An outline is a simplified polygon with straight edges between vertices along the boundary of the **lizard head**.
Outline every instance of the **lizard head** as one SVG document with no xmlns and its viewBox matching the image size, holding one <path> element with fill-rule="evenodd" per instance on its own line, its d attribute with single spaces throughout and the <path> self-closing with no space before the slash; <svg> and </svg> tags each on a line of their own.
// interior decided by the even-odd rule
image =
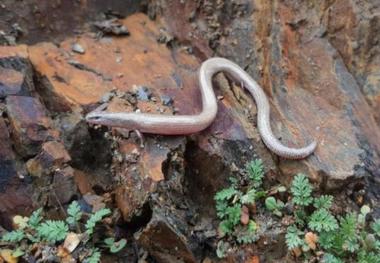
<svg viewBox="0 0 380 263">
<path fill-rule="evenodd" d="M 132 130 L 136 128 L 136 122 L 134 118 L 128 118 L 129 113 L 118 113 L 96 112 L 89 112 L 91 113 L 87 114 L 85 118 L 88 123 L 107 126 L 116 127 L 120 127 Z"/>
</svg>

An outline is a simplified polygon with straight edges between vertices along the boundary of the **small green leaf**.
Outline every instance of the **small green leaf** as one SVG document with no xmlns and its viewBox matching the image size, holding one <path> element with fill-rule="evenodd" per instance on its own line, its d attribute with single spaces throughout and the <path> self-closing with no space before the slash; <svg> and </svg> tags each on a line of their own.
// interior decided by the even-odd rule
<svg viewBox="0 0 380 263">
<path fill-rule="evenodd" d="M 320 209 L 316 211 L 310 216 L 310 217 L 308 225 L 309 226 L 311 230 L 319 232 L 324 231 L 330 231 L 335 230 L 338 228 L 338 224 L 336 219 L 335 218 L 330 212 L 325 209 Z"/>
<path fill-rule="evenodd" d="M 39 225 L 36 230 L 37 230 L 38 235 L 43 239 L 50 242 L 54 242 L 61 241 L 65 239 L 69 229 L 65 222 L 63 221 L 59 221 L 47 220 L 47 221 Z"/>
<path fill-rule="evenodd" d="M 323 258 L 322 261 L 324 263 L 343 263 L 345 262 L 340 259 L 331 254 L 327 253 L 326 253 Z"/>
<path fill-rule="evenodd" d="M 225 242 L 221 240 L 220 240 L 217 245 L 217 248 L 216 253 L 218 258 L 222 258 L 226 257 L 227 252 L 230 247 L 229 243 Z"/>
<path fill-rule="evenodd" d="M 329 195 L 323 195 L 319 197 L 314 199 L 314 207 L 318 209 L 323 208 L 329 210 L 331 206 L 333 201 L 333 196 Z"/>
<path fill-rule="evenodd" d="M 275 198 L 271 196 L 269 197 L 267 197 L 265 201 L 265 205 L 266 207 L 269 211 L 273 211 L 277 209 L 277 203 Z"/>
<path fill-rule="evenodd" d="M 117 242 L 114 242 L 112 246 L 110 248 L 110 252 L 112 253 L 116 253 L 123 249 L 125 247 L 126 243 L 126 239 L 122 239 Z"/>
<path fill-rule="evenodd" d="M 111 213 L 111 210 L 107 208 L 105 208 L 93 213 L 85 224 L 86 232 L 89 236 L 93 234 L 93 230 L 94 230 L 96 224 L 102 220 L 105 216 Z"/>
<path fill-rule="evenodd" d="M 303 174 L 299 174 L 297 175 L 296 175 L 292 183 L 291 190 L 291 192 L 293 196 L 293 202 L 298 205 L 302 206 L 306 206 L 312 203 L 313 199 L 311 195 L 312 191 L 312 187 L 307 177 Z"/>
<path fill-rule="evenodd" d="M 239 192 L 232 187 L 230 187 L 222 190 L 216 193 L 215 198 L 213 198 L 217 201 L 229 200 L 230 199 L 238 193 Z"/>
<path fill-rule="evenodd" d="M 100 251 L 96 248 L 92 251 L 91 255 L 84 260 L 84 263 L 99 263 L 100 261 L 101 255 Z"/>
<path fill-rule="evenodd" d="M 248 230 L 251 232 L 256 232 L 257 228 L 257 225 L 255 221 L 251 220 L 249 220 L 248 226 Z"/>
<path fill-rule="evenodd" d="M 380 219 L 377 219 L 372 223 L 371 227 L 375 234 L 380 237 Z"/>
<path fill-rule="evenodd" d="M 81 219 L 82 215 L 81 209 L 78 202 L 77 201 L 73 201 L 69 206 L 67 212 L 69 216 L 66 218 L 66 222 L 70 225 L 74 225 L 75 224 Z"/>
<path fill-rule="evenodd" d="M 298 229 L 294 226 L 290 226 L 287 228 L 286 239 L 286 243 L 289 250 L 296 248 L 303 245 L 304 241 L 299 237 L 304 233 Z"/>
<path fill-rule="evenodd" d="M 246 194 L 241 197 L 241 203 L 244 204 L 251 204 L 255 203 L 256 191 L 255 189 L 250 189 Z"/>
<path fill-rule="evenodd" d="M 261 186 L 263 177 L 264 177 L 264 169 L 262 160 L 258 159 L 257 159 L 253 161 L 252 161 L 247 165 L 247 169 L 249 176 L 250 180 L 251 180 L 254 187 L 257 188 Z"/>
<path fill-rule="evenodd" d="M 361 210 L 361 214 L 366 215 L 371 212 L 371 208 L 369 206 L 365 205 L 362 206 L 360 212 Z"/>
<path fill-rule="evenodd" d="M 39 210 L 34 211 L 30 217 L 29 218 L 28 222 L 28 226 L 33 229 L 37 228 L 42 219 L 42 215 L 41 215 L 43 210 L 42 209 L 42 208 L 37 209 Z"/>
<path fill-rule="evenodd" d="M 2 241 L 6 242 L 10 242 L 14 243 L 19 242 L 26 237 L 23 231 L 21 230 L 13 230 L 15 231 L 8 232 L 3 235 L 1 239 Z"/>
</svg>

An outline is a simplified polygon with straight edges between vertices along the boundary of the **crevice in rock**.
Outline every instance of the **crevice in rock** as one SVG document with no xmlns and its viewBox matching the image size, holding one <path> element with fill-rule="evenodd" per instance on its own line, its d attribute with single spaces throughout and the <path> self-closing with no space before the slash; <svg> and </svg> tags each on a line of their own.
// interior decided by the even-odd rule
<svg viewBox="0 0 380 263">
<path fill-rule="evenodd" d="M 112 81 L 112 77 L 106 76 L 102 73 L 88 66 L 83 64 L 76 61 L 70 61 L 67 63 L 75 68 L 80 70 L 89 72 L 94 74 L 99 77 L 104 81 Z"/>
</svg>

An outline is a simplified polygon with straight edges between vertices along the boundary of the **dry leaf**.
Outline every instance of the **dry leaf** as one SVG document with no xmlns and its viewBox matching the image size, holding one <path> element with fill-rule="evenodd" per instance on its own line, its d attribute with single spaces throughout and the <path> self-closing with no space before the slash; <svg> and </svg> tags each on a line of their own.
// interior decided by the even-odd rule
<svg viewBox="0 0 380 263">
<path fill-rule="evenodd" d="M 301 249 L 297 247 L 297 248 L 292 249 L 293 254 L 294 252 L 295 257 L 300 257 L 302 253 L 302 250 Z"/>
<path fill-rule="evenodd" d="M 305 235 L 305 241 L 310 248 L 310 249 L 315 250 L 316 248 L 316 244 L 318 240 L 318 236 L 312 232 L 307 232 Z"/>
<path fill-rule="evenodd" d="M 81 235 L 75 234 L 77 233 L 70 232 L 66 237 L 65 241 L 64 242 L 63 247 L 70 253 L 75 250 L 75 249 L 79 244 L 81 240 Z"/>
<path fill-rule="evenodd" d="M 249 212 L 248 207 L 244 206 L 243 205 L 241 212 L 241 222 L 243 225 L 247 225 L 249 222 Z"/>
<path fill-rule="evenodd" d="M 29 219 L 28 217 L 24 217 L 19 215 L 17 215 L 13 217 L 13 224 L 14 228 L 19 229 L 25 229 L 23 228 L 27 227 L 27 223 Z"/>
<path fill-rule="evenodd" d="M 7 249 L 2 249 L 1 248 L 0 253 L 1 258 L 5 260 L 5 262 L 10 263 L 16 263 L 18 262 L 18 258 L 12 256 L 13 250 Z"/>
</svg>

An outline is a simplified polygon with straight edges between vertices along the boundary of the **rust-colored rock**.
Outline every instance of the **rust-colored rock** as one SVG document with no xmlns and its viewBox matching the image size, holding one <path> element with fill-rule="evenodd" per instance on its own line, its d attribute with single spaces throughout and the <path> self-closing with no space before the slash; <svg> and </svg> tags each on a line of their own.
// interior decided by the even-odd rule
<svg viewBox="0 0 380 263">
<path fill-rule="evenodd" d="M 74 179 L 79 191 L 83 195 L 87 194 L 92 192 L 92 189 L 89 176 L 84 172 L 80 170 L 74 169 Z"/>
<path fill-rule="evenodd" d="M 51 121 L 48 117 L 45 109 L 38 99 L 32 97 L 18 96 L 8 96 L 6 99 L 6 107 L 12 130 L 12 137 L 15 143 L 15 149 L 24 157 L 31 156 L 37 154 L 40 148 L 41 144 L 45 141 L 53 139 L 57 134 L 51 130 Z"/>
<path fill-rule="evenodd" d="M 33 70 L 30 63 L 26 46 L 22 45 L 14 47 L 0 47 L 0 98 L 3 98 L 9 95 L 17 95 L 28 96 L 34 92 L 33 74 Z"/>
<path fill-rule="evenodd" d="M 99 41 L 85 34 L 77 39 L 69 39 L 61 43 L 61 49 L 52 44 L 44 43 L 29 47 L 30 59 L 40 78 L 40 83 L 44 87 L 41 91 L 45 96 L 48 107 L 59 111 L 68 110 L 78 105 L 87 105 L 97 103 L 104 94 L 115 88 L 121 91 L 132 91 L 133 85 L 142 85 L 154 88 L 158 95 L 168 93 L 180 93 L 180 88 L 184 85 L 196 85 L 195 74 L 198 65 L 195 59 L 179 51 L 171 51 L 164 45 L 156 41 L 160 29 L 143 14 L 136 14 L 127 18 L 123 23 L 131 33 L 131 37 L 113 38 L 105 38 Z M 83 54 L 71 52 L 73 43 L 78 43 L 87 51 Z M 189 103 L 189 110 L 194 103 Z"/>
<path fill-rule="evenodd" d="M 183 262 L 188 263 L 197 262 L 193 253 L 189 247 L 188 248 L 187 238 L 175 228 L 166 220 L 164 216 L 159 214 L 155 213 L 153 217 L 146 227 L 142 231 L 142 232 L 135 235 L 135 237 L 140 245 L 149 251 L 150 254 L 154 257 L 156 261 L 160 263 L 173 262 Z"/>
<path fill-rule="evenodd" d="M 295 173 L 304 172 L 327 188 L 335 188 L 345 183 L 347 179 L 366 175 L 379 177 L 380 156 L 380 129 L 375 121 L 374 114 L 363 95 L 355 77 L 360 78 L 358 74 L 351 74 L 344 63 L 355 60 L 355 53 L 350 53 L 350 42 L 345 41 L 351 36 L 351 25 L 355 24 L 355 17 L 366 16 L 359 21 L 364 25 L 371 20 L 369 34 L 373 34 L 379 27 L 376 18 L 370 18 L 376 11 L 369 11 L 372 4 L 358 6 L 347 0 L 336 1 L 331 7 L 326 0 L 319 6 L 313 6 L 313 15 L 304 15 L 310 13 L 310 6 L 305 2 L 299 3 L 287 1 L 274 5 L 270 2 L 241 0 L 238 4 L 225 1 L 208 3 L 203 9 L 195 9 L 194 3 L 174 3 L 170 0 L 163 0 L 156 3 L 164 21 L 174 36 L 191 41 L 193 45 L 201 50 L 205 40 L 212 41 L 216 44 L 214 48 L 220 55 L 231 58 L 242 66 L 247 67 L 249 72 L 262 86 L 271 101 L 272 125 L 275 133 L 285 144 L 296 147 L 304 145 L 314 137 L 319 143 L 317 151 L 305 161 L 296 161 L 280 160 L 281 179 L 285 182 Z M 244 113 L 244 109 L 255 109 L 253 100 L 232 87 L 233 93 L 224 93 L 224 98 L 219 108 L 218 117 L 210 128 L 198 139 L 201 148 L 212 155 L 222 156 L 233 150 L 225 147 L 222 152 L 214 149 L 227 141 L 246 140 L 266 163 L 273 167 L 271 159 L 265 152 L 252 122 Z M 324 11 L 329 21 L 329 35 L 334 45 L 322 37 L 327 22 L 319 18 L 324 16 Z M 220 140 L 211 145 L 206 141 L 217 126 Z M 171 18 L 174 12 L 177 18 L 192 14 L 191 22 L 179 22 Z M 374 73 L 372 65 L 378 63 L 378 53 L 375 47 L 369 71 Z M 233 14 L 222 12 L 232 6 L 240 11 Z M 375 81 L 366 87 L 376 87 L 376 76 L 372 75 L 367 78 Z M 354 69 L 366 63 L 362 60 L 356 64 L 352 63 Z M 359 37 L 357 42 L 363 50 L 369 45 L 360 42 Z M 359 26 L 353 30 L 359 35 Z M 234 132 L 229 132 L 231 127 L 236 127 Z M 344 56 L 344 60 L 339 56 L 342 52 Z M 338 11 L 339 16 L 331 15 Z M 373 106 L 376 99 L 371 99 Z M 271 41 L 266 38 L 269 34 Z"/>
<path fill-rule="evenodd" d="M 41 151 L 37 156 L 32 159 L 28 160 L 26 164 L 29 174 L 33 176 L 39 177 L 44 174 L 48 174 L 56 169 L 69 162 L 71 159 L 63 144 L 55 141 L 50 141 L 43 144 Z"/>
</svg>

